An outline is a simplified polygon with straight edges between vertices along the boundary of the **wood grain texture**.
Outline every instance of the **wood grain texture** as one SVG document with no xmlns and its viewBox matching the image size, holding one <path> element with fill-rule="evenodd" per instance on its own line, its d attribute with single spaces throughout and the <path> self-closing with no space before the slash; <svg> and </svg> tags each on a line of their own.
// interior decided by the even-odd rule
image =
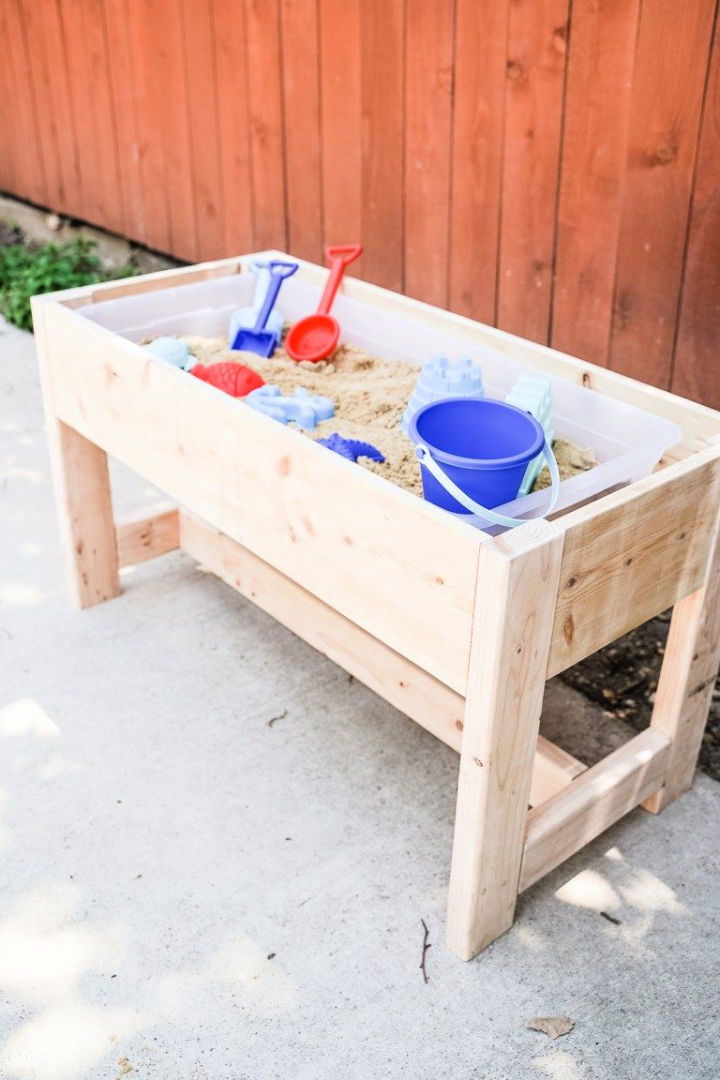
<svg viewBox="0 0 720 1080">
<path fill-rule="evenodd" d="M 321 126 L 321 154 L 324 232 L 326 243 L 363 242 L 363 163 L 361 22 L 363 5 L 362 0 L 345 0 L 341 5 L 334 0 L 320 0 Z"/>
<path fill-rule="evenodd" d="M 604 500 L 605 509 L 588 506 L 561 519 L 566 534 L 560 588 L 553 628 L 548 677 L 560 672 L 695 591 L 701 585 L 710 553 L 717 507 L 720 502 L 720 449 L 713 448 L 642 480 Z"/>
<path fill-rule="evenodd" d="M 538 341 L 548 341 L 554 257 L 556 199 L 558 191 L 562 108 L 568 33 L 568 0 L 511 0 L 507 47 L 500 250 L 498 265 L 497 322 L 507 330 Z"/>
<path fill-rule="evenodd" d="M 365 251 L 361 271 L 368 279 L 386 288 L 402 292 L 404 278 L 403 237 L 404 172 L 403 167 L 404 119 L 405 8 L 403 0 L 363 0 L 361 31 L 362 95 L 362 161 Z"/>
<path fill-rule="evenodd" d="M 156 5 L 147 0 L 127 0 L 127 16 L 133 61 L 134 94 L 137 141 L 137 168 L 140 175 L 143 201 L 144 243 L 161 251 L 171 250 L 172 242 L 171 217 L 169 201 L 169 176 L 166 170 L 166 159 L 163 134 L 166 120 L 165 92 L 157 61 L 165 50 L 164 25 L 167 9 L 166 0 L 159 0 Z"/>
<path fill-rule="evenodd" d="M 154 508 L 146 507 L 132 515 L 128 515 L 117 521 L 115 527 L 119 567 L 130 566 L 156 557 L 178 548 L 180 543 L 179 536 L 179 515 L 177 507 L 171 504 L 161 504 Z"/>
<path fill-rule="evenodd" d="M 124 3 L 110 3 L 103 6 L 107 36 L 112 45 L 109 51 L 108 77 L 111 91 L 118 149 L 118 180 L 123 206 L 125 233 L 131 237 L 144 236 L 146 226 L 142 168 L 135 79 L 136 56 L 132 47 L 131 28 L 127 9 Z M 65 74 L 69 80 L 69 73 L 66 67 Z"/>
<path fill-rule="evenodd" d="M 551 345 L 603 366 L 607 363 L 612 321 L 615 269 L 631 106 L 632 84 L 640 0 L 620 0 L 612 4 L 599 4 L 594 0 L 574 0 L 572 11 L 572 32 L 568 63 L 560 193 L 557 218 L 556 280 L 553 293 Z"/>
<path fill-rule="evenodd" d="M 701 129 L 697 166 L 695 172 L 685 270 L 672 384 L 673 392 L 702 401 L 716 408 L 720 407 L 720 382 L 718 375 L 716 357 L 717 344 L 720 339 L 720 187 L 718 183 L 720 156 L 720 21 L 716 20 L 713 49 Z"/>
<path fill-rule="evenodd" d="M 13 140 L 7 140 L 0 155 L 0 188 L 5 191 L 18 191 L 23 182 L 23 178 L 16 162 L 17 150 Z M 10 131 L 16 118 L 13 114 L 13 100 L 16 90 L 13 81 L 13 75 L 9 63 L 0 66 L 0 124 L 5 132 Z M 0 0 L 0 38 L 6 42 L 12 41 L 11 32 L 6 10 L 7 0 Z"/>
<path fill-rule="evenodd" d="M 716 269 L 720 229 L 714 188 L 720 154 L 717 135 L 717 59 L 708 72 L 715 0 L 690 0 L 681 16 L 671 0 L 641 4 L 639 0 L 574 0 L 568 22 L 569 0 L 346 0 L 181 0 L 51 0 L 0 0 L 6 57 L 0 113 L 5 119 L 0 181 L 5 190 L 65 214 L 97 223 L 189 260 L 274 247 L 318 259 L 326 242 L 360 241 L 366 252 L 356 271 L 366 278 L 652 381 L 717 404 L 720 399 L 710 361 L 720 322 Z"/>
<path fill-rule="evenodd" d="M 492 324 L 495 318 L 497 263 L 499 244 L 499 222 L 502 176 L 502 154 L 506 63 L 504 47 L 498 47 L 506 38 L 509 0 L 456 0 L 456 11 L 452 153 L 450 264 L 449 281 L 449 307 L 454 311 Z"/>
<path fill-rule="evenodd" d="M 214 23 L 218 94 L 218 123 L 223 221 L 223 254 L 236 253 L 252 249 L 254 243 L 253 228 L 254 196 L 251 165 L 252 147 L 248 105 L 247 85 L 249 60 L 248 51 L 246 6 L 231 0 L 213 0 L 212 10 Z"/>
<path fill-rule="evenodd" d="M 408 0 L 406 10 L 407 25 L 405 51 L 405 151 L 404 172 L 405 256 L 406 260 L 405 291 L 410 295 L 444 307 L 448 300 L 448 259 L 449 251 L 450 157 L 448 153 L 452 122 L 453 45 L 454 31 L 454 0 L 436 0 L 431 5 L 422 0 Z M 428 205 L 437 208 L 431 216 L 427 211 Z"/>
<path fill-rule="evenodd" d="M 639 26 L 622 216 L 618 241 L 614 322 L 609 354 L 609 366 L 659 386 L 669 386 L 674 333 L 677 315 L 699 121 L 707 69 L 715 0 L 686 0 L 680 18 L 674 0 L 657 0 L 651 5 L 643 5 Z"/>
<path fill-rule="evenodd" d="M 27 35 L 29 68 L 36 100 L 40 102 L 40 108 L 36 109 L 41 147 L 44 158 L 48 201 L 52 207 L 68 206 L 79 212 L 83 206 L 78 194 L 79 180 L 74 119 L 70 90 L 68 65 L 64 41 L 64 27 L 58 6 L 54 4 L 41 5 L 23 0 L 19 4 Z M 6 133 L 12 130 L 12 120 L 3 130 L 4 152 L 6 147 Z M 47 102 L 52 102 L 52 108 L 45 107 Z"/>
<path fill-rule="evenodd" d="M 669 753 L 670 739 L 658 731 L 647 729 L 581 775 L 570 785 L 547 802 L 528 813 L 519 889 L 523 891 L 583 847 L 660 787 Z"/>
<path fill-rule="evenodd" d="M 448 907 L 447 943 L 462 959 L 469 959 L 511 926 L 516 900 L 533 763 L 545 685 L 550 634 L 560 572 L 563 536 L 551 523 L 541 521 L 524 529 L 532 530 L 533 544 L 528 545 L 527 534 L 520 552 L 516 532 L 481 547 L 461 757 Z"/>
<path fill-rule="evenodd" d="M 201 244 L 199 236 L 201 225 L 196 206 L 192 116 L 190 104 L 192 81 L 186 74 L 189 56 L 192 63 L 193 44 L 188 38 L 184 7 L 173 0 L 156 0 L 161 6 L 164 16 L 162 39 L 154 41 L 154 78 L 160 89 L 160 98 L 163 115 L 162 130 L 155 134 L 161 145 L 166 181 L 164 194 L 166 219 L 173 248 L 181 258 L 190 258 L 189 252 L 205 250 L 205 242 Z M 205 161 L 198 163 L 198 172 L 205 168 Z"/>
<path fill-rule="evenodd" d="M 195 511 L 368 631 L 460 693 L 465 692 L 479 534 L 435 508 L 254 411 L 212 387 L 152 361 L 144 351 L 58 304 L 42 302 L 53 347 L 49 357 L 50 377 L 58 417 L 130 467 L 135 468 L 175 500 Z M 365 567 L 362 590 L 354 587 L 360 565 Z M 358 504 L 367 504 L 368 512 L 357 515 Z"/>
<path fill-rule="evenodd" d="M 65 555 L 66 575 L 70 595 L 77 607 L 85 608 L 112 598 L 120 594 L 119 568 L 107 456 L 104 450 L 61 420 L 57 412 L 57 400 L 52 376 L 53 358 L 58 359 L 57 348 L 45 318 L 50 308 L 33 300 L 33 317 L 42 388 L 45 420 L 58 521 Z"/>
<path fill-rule="evenodd" d="M 90 0 L 63 0 L 64 39 L 67 70 L 71 73 L 71 89 L 74 129 L 79 165 L 78 186 L 82 194 L 82 209 L 90 219 L 104 222 L 112 231 L 122 231 L 125 223 L 119 181 L 118 151 L 111 86 L 108 75 L 109 61 L 109 45 L 102 6 Z"/>
<path fill-rule="evenodd" d="M 282 75 L 279 59 L 281 55 L 281 29 L 277 5 L 263 0 L 246 0 L 245 6 L 247 21 L 246 91 L 248 102 L 251 137 L 251 164 L 254 223 L 254 248 L 259 249 L 278 247 L 287 249 L 287 227 Z"/>
<path fill-rule="evenodd" d="M 720 662 L 720 512 L 714 532 L 704 580 L 700 589 L 684 599 L 674 608 L 652 714 L 651 728 L 672 740 L 667 762 L 662 789 L 645 802 L 646 808 L 655 812 L 661 811 L 691 786 Z"/>
<path fill-rule="evenodd" d="M 244 271 L 247 260 L 229 259 L 122 282 L 94 285 L 33 299 L 49 430 L 72 581 L 82 604 L 108 599 L 118 587 L 118 537 L 122 558 L 154 556 L 179 542 L 224 578 L 364 678 L 452 746 L 462 737 L 448 938 L 459 955 L 469 957 L 509 927 L 518 889 L 547 871 L 661 786 L 683 790 L 695 753 L 718 647 L 720 445 L 717 413 L 607 371 L 349 277 L 345 293 L 377 310 L 452 332 L 583 383 L 594 377 L 613 395 L 672 418 L 687 428 L 685 454 L 649 477 L 549 523 L 537 520 L 491 540 L 441 511 L 171 367 L 77 311 L 76 306 Z M 582 655 L 689 593 L 692 599 L 679 605 L 656 725 L 593 771 L 537 738 L 544 683 L 572 648 Z M 110 453 L 213 524 L 201 525 L 173 512 L 114 529 L 105 454 Z M 309 285 L 325 280 L 325 269 L 302 262 L 298 274 Z M 532 813 L 522 855 L 527 802 L 545 804 Z"/>
<path fill-rule="evenodd" d="M 35 87 L 28 43 L 28 30 L 24 17 L 24 8 L 15 0 L 2 0 L 3 30 L 5 43 L 6 85 L 8 93 L 5 104 L 13 121 L 3 132 L 3 153 L 7 152 L 6 144 L 13 143 L 14 174 L 17 193 L 30 200 L 47 205 L 54 181 L 47 179 L 52 162 L 45 163 L 43 125 L 39 120 L 38 96 L 42 108 L 42 85 Z"/>
<path fill-rule="evenodd" d="M 189 115 L 190 149 L 193 165 L 190 171 L 193 181 L 194 208 L 196 224 L 196 247 L 201 260 L 217 258 L 225 254 L 224 235 L 224 204 L 220 155 L 221 134 L 218 121 L 219 99 L 215 42 L 215 30 L 211 0 L 182 0 L 181 6 L 184 37 L 184 63 Z"/>
<path fill-rule="evenodd" d="M 318 7 L 317 0 L 280 0 L 283 45 L 282 64 L 283 105 L 285 128 L 286 188 L 288 222 L 288 249 L 300 257 L 316 262 L 323 262 L 323 221 L 320 116 L 320 73 Z"/>
</svg>

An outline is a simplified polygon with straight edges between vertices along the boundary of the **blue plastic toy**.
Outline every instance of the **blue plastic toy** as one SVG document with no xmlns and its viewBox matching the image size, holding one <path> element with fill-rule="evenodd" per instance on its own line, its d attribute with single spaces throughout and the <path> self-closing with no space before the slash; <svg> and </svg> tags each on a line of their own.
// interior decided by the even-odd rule
<svg viewBox="0 0 720 1080">
<path fill-rule="evenodd" d="M 510 501 L 516 497 L 528 463 L 543 451 L 545 441 L 542 426 L 528 413 L 505 403 L 483 398 L 452 398 L 430 403 L 414 415 L 409 435 L 420 450 L 421 470 L 424 496 L 427 500 L 455 513 L 468 513 L 467 504 L 461 504 L 435 472 L 438 465 L 443 477 L 449 480 L 466 497 L 485 508 L 491 508 Z"/>
<path fill-rule="evenodd" d="M 510 501 L 516 497 L 528 464 L 541 452 L 546 457 L 551 479 L 551 487 L 543 515 L 548 516 L 557 504 L 560 491 L 560 478 L 557 463 L 540 424 L 530 413 L 503 402 L 477 397 L 442 399 L 423 407 L 412 419 L 410 433 L 420 464 L 425 499 L 453 513 L 470 514 L 487 524 L 513 528 L 527 523 L 527 519 L 503 514 L 493 508 Z"/>
<path fill-rule="evenodd" d="M 530 375 L 523 375 L 518 378 L 511 391 L 506 398 L 506 402 L 531 414 L 543 427 L 547 444 L 552 447 L 554 435 L 552 424 L 552 397 L 550 381 L 540 376 Z M 519 495 L 525 495 L 530 491 L 544 464 L 543 454 L 539 454 L 528 466 L 519 491 Z"/>
<path fill-rule="evenodd" d="M 278 335 L 273 331 L 265 328 L 283 281 L 294 274 L 299 264 L 274 260 L 269 263 L 270 283 L 263 303 L 252 329 L 239 328 L 230 348 L 234 350 L 253 352 L 266 358 L 271 356 L 278 344 Z"/>
<path fill-rule="evenodd" d="M 197 362 L 195 357 L 191 355 L 187 343 L 176 338 L 166 336 L 157 338 L 144 347 L 155 356 L 185 371 L 189 371 Z"/>
<path fill-rule="evenodd" d="M 253 408 L 285 424 L 293 420 L 302 430 L 314 430 L 318 422 L 331 418 L 334 414 L 334 405 L 331 400 L 322 396 L 310 394 L 305 388 L 297 387 L 293 397 L 283 397 L 279 387 L 274 385 L 265 385 L 249 393 L 243 400 Z"/>
<path fill-rule="evenodd" d="M 252 306 L 239 308 L 232 313 L 229 321 L 228 334 L 228 339 L 230 343 L 234 341 L 240 328 L 251 329 L 254 325 L 271 281 L 270 273 L 267 260 L 254 260 L 251 266 L 256 278 L 255 290 Z M 280 341 L 283 327 L 283 316 L 275 307 L 271 312 L 266 324 L 267 328 L 275 333 Z"/>
<path fill-rule="evenodd" d="M 365 457 L 378 462 L 385 462 L 385 456 L 375 447 L 371 444 L 356 440 L 344 438 L 336 432 L 326 438 L 318 439 L 317 442 L 353 462 L 357 461 L 358 457 Z"/>
<path fill-rule="evenodd" d="M 451 397 L 482 396 L 483 390 L 481 366 L 466 356 L 451 360 L 444 356 L 438 356 L 427 361 L 423 364 L 419 378 L 404 414 L 401 423 L 402 430 L 408 435 L 411 419 L 418 410 L 431 402 Z"/>
</svg>

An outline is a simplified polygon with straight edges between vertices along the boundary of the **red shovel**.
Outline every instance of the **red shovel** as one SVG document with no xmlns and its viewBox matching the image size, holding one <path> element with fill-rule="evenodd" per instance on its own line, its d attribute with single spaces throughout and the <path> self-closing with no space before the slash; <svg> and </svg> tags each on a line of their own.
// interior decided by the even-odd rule
<svg viewBox="0 0 720 1080">
<path fill-rule="evenodd" d="M 326 249 L 326 256 L 330 264 L 330 274 L 316 313 L 302 319 L 292 327 L 288 333 L 284 344 L 286 351 L 295 362 L 305 361 L 318 362 L 330 356 L 337 346 L 341 329 L 338 323 L 329 313 L 346 267 L 360 256 L 363 250 L 362 245 L 348 245 L 346 246 L 331 246 Z"/>
</svg>

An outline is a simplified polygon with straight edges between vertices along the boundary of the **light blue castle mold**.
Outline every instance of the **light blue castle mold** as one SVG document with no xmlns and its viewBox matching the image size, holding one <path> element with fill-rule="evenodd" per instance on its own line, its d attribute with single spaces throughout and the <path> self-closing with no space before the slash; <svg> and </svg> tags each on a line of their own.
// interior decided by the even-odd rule
<svg viewBox="0 0 720 1080">
<path fill-rule="evenodd" d="M 451 360 L 444 356 L 438 356 L 424 362 L 417 383 L 401 421 L 401 428 L 407 435 L 411 419 L 419 409 L 432 402 L 446 398 L 483 395 L 483 385 L 480 365 L 467 356 Z"/>
<path fill-rule="evenodd" d="M 177 338 L 164 336 L 157 338 L 144 347 L 155 356 L 183 370 L 188 371 L 197 363 L 196 358 L 192 355 L 186 342 Z"/>
<path fill-rule="evenodd" d="M 507 403 L 528 412 L 542 425 L 548 445 L 552 445 L 554 434 L 552 423 L 552 395 L 550 381 L 540 376 L 523 375 L 518 378 L 511 391 L 506 398 Z M 540 453 L 528 466 L 522 483 L 519 490 L 519 495 L 525 495 L 530 491 L 543 466 L 544 456 Z"/>
<path fill-rule="evenodd" d="M 334 403 L 329 399 L 319 395 L 312 395 L 305 388 L 297 387 L 293 397 L 283 397 L 280 388 L 275 385 L 265 385 L 252 391 L 242 399 L 247 405 L 284 424 L 293 421 L 304 430 L 314 430 L 318 422 L 331 418 L 334 414 Z"/>
</svg>

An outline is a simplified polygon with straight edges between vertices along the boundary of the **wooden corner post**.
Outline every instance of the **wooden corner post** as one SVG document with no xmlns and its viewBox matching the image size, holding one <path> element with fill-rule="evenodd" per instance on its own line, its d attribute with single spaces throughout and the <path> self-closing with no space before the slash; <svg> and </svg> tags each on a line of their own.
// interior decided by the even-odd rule
<svg viewBox="0 0 720 1080">
<path fill-rule="evenodd" d="M 68 583 L 74 602 L 82 609 L 116 596 L 121 592 L 116 538 L 107 457 L 104 450 L 61 421 L 55 409 L 48 351 L 52 345 L 47 319 L 50 301 L 36 300 L 32 303 L 37 355 L 41 373 L 45 418 L 58 518 L 65 551 Z"/>
<path fill-rule="evenodd" d="M 671 742 L 663 786 L 643 803 L 646 809 L 658 813 L 689 789 L 692 783 L 720 662 L 720 510 L 718 510 L 710 545 L 704 580 L 701 588 L 682 599 L 674 606 L 650 727 L 668 736 Z"/>
<path fill-rule="evenodd" d="M 447 938 L 449 947 L 463 959 L 470 959 L 511 926 L 517 897 L 534 758 L 537 743 L 563 549 L 563 532 L 550 522 L 538 521 L 481 546 L 460 764 L 456 818 L 449 895 Z"/>
</svg>

